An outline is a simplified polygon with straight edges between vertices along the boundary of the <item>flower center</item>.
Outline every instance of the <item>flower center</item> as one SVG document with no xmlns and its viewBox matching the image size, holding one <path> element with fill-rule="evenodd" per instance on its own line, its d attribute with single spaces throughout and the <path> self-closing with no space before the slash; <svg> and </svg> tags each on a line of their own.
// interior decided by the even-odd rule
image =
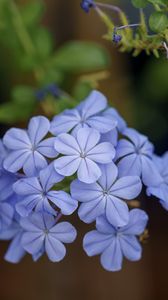
<svg viewBox="0 0 168 300">
<path fill-rule="evenodd" d="M 103 196 L 107 196 L 111 193 L 110 192 L 109 190 L 103 190 Z"/>
<path fill-rule="evenodd" d="M 44 233 L 46 236 L 49 232 L 49 231 L 46 227 L 46 229 L 44 229 Z"/>
<path fill-rule="evenodd" d="M 85 158 L 86 157 L 86 153 L 82 152 L 81 151 L 80 156 L 81 158 Z"/>
</svg>

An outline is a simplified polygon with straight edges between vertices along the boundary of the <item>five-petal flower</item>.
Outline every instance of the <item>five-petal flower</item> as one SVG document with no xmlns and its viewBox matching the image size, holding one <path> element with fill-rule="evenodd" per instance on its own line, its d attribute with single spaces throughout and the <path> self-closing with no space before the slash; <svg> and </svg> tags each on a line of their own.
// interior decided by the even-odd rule
<svg viewBox="0 0 168 300">
<path fill-rule="evenodd" d="M 99 143 L 100 135 L 98 131 L 94 129 L 88 128 L 82 128 L 78 130 L 76 138 L 68 134 L 62 134 L 57 137 L 55 143 L 55 149 L 60 153 L 65 155 L 57 159 L 56 159 L 54 164 L 56 171 L 62 175 L 67 176 L 72 176 L 77 170 L 77 175 L 79 180 L 86 183 L 92 183 L 96 181 L 101 175 L 101 170 L 98 164 L 106 164 L 111 163 L 115 155 L 115 151 L 113 145 L 107 142 L 103 143 Z"/>
<path fill-rule="evenodd" d="M 33 255 L 36 261 L 41 255 L 43 255 L 45 251 L 49 259 L 53 262 L 57 262 L 63 259 L 66 253 L 66 249 L 63 243 L 72 243 L 75 239 L 77 234 L 75 229 L 70 223 L 66 222 L 61 222 L 57 224 L 55 218 L 51 214 L 43 213 L 44 214 L 36 213 L 32 213 L 29 217 L 21 219 L 20 224 L 24 231 L 22 238 L 21 243 L 24 249 L 29 253 Z"/>
<path fill-rule="evenodd" d="M 105 166 L 105 165 L 101 167 L 102 175 L 96 183 L 91 184 L 87 184 L 83 183 L 78 180 L 74 180 L 71 185 L 71 193 L 73 198 L 81 202 L 82 202 L 78 212 L 80 218 L 87 223 L 94 221 L 99 215 L 105 214 L 110 223 L 116 226 L 123 226 L 128 223 L 129 216 L 129 212 L 127 204 L 122 199 L 129 200 L 133 199 L 140 194 L 142 186 L 140 178 L 136 176 L 126 176 L 118 179 L 118 170 L 114 163 L 112 163 Z"/>
<path fill-rule="evenodd" d="M 161 177 L 152 159 L 154 149 L 153 145 L 149 142 L 147 137 L 139 133 L 135 130 L 131 128 L 127 128 L 122 134 L 129 139 L 121 139 L 118 143 L 116 151 L 116 160 L 119 159 L 118 165 L 119 171 L 120 176 L 131 175 L 136 175 L 142 178 L 143 183 L 147 186 L 151 186 L 151 185 L 155 186 L 161 183 Z"/>
<path fill-rule="evenodd" d="M 38 212 L 48 212 L 55 215 L 57 214 L 57 207 L 61 210 L 62 214 L 69 215 L 73 213 L 76 210 L 78 203 L 77 201 L 72 199 L 70 195 L 63 191 L 51 190 L 52 187 L 57 183 L 63 180 L 63 176 L 62 176 L 56 172 L 52 164 L 51 164 L 39 173 L 39 178 L 35 177 L 21 179 L 14 184 L 13 188 L 17 195 L 22 196 L 20 201 L 16 205 L 16 209 L 19 214 L 23 217 L 25 217 L 29 214 L 34 210 Z"/>
<path fill-rule="evenodd" d="M 54 117 L 53 121 L 51 122 L 51 126 L 50 130 L 52 134 L 56 135 L 69 132 L 72 130 L 75 135 L 79 128 L 85 127 L 89 127 L 93 128 L 97 130 L 101 133 L 107 132 L 113 129 L 117 126 L 117 122 L 114 117 L 108 118 L 100 114 L 107 106 L 107 101 L 105 97 L 101 93 L 97 91 L 93 91 L 76 109 L 66 110 L 59 115 Z"/>
<path fill-rule="evenodd" d="M 141 258 L 142 250 L 141 246 L 136 236 L 140 235 L 144 232 L 148 219 L 147 214 L 143 211 L 139 209 L 132 209 L 129 214 L 129 221 L 127 225 L 121 228 L 117 228 L 111 225 L 104 216 L 98 217 L 96 221 L 96 230 L 87 233 L 84 238 L 83 242 L 83 246 L 88 256 L 101 255 L 101 263 L 104 268 L 109 271 L 117 271 L 121 270 L 122 266 L 123 257 L 125 257 L 131 261 L 136 261 Z"/>
<path fill-rule="evenodd" d="M 57 156 L 57 154 L 54 148 L 54 144 L 55 138 L 48 138 L 42 141 L 42 139 L 46 136 L 48 132 L 50 127 L 50 123 L 47 118 L 41 116 L 37 116 L 39 117 L 34 117 L 30 120 L 27 131 L 22 129 L 13 128 L 8 130 L 3 139 L 4 144 L 10 151 L 10 152 L 5 159 L 3 163 L 4 168 L 10 172 L 15 173 L 23 168 L 24 173 L 28 176 L 34 176 L 38 175 L 39 171 L 44 168 L 48 165 L 47 161 L 45 157 L 53 158 Z"/>
</svg>

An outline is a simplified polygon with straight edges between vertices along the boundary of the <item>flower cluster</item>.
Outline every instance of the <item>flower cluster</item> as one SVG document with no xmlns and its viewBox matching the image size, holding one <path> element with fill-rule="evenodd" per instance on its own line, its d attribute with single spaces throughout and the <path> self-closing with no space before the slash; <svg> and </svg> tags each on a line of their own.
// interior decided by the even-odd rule
<svg viewBox="0 0 168 300">
<path fill-rule="evenodd" d="M 78 209 L 78 217 L 87 224 L 94 222 L 96 229 L 86 234 L 83 241 L 84 250 L 90 256 L 101 254 L 101 264 L 106 270 L 113 271 L 120 270 L 122 266 L 123 256 L 132 261 L 140 260 L 142 250 L 139 239 L 146 227 L 148 219 L 147 214 L 139 208 L 133 208 L 132 201 L 138 197 L 142 190 L 142 186 L 146 187 L 147 195 L 153 195 L 157 197 L 164 208 L 168 210 L 168 168 L 166 169 L 168 158 L 167 153 L 162 157 L 157 157 L 154 153 L 154 147 L 145 136 L 133 129 L 127 127 L 126 123 L 114 108 L 110 108 L 105 97 L 99 91 L 94 91 L 74 109 L 66 110 L 59 115 L 55 116 L 51 122 L 45 117 L 39 115 L 30 119 L 27 130 L 14 128 L 8 130 L 0 142 L 0 240 L 12 240 L 5 255 L 6 260 L 13 263 L 19 262 L 27 252 L 31 254 L 34 261 L 38 260 L 45 252 L 51 261 L 57 262 L 63 259 L 66 253 L 65 243 L 71 243 L 75 240 L 77 233 L 76 229 L 69 222 L 61 221 L 62 217 L 66 218 Z"/>
</svg>

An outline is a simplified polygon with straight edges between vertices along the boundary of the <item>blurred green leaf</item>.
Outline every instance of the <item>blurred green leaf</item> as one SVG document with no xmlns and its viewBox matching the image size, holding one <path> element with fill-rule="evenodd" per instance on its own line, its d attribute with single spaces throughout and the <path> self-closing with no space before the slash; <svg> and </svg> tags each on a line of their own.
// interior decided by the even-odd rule
<svg viewBox="0 0 168 300">
<path fill-rule="evenodd" d="M 80 42 L 74 41 L 68 43 L 59 49 L 55 54 L 55 55 L 51 61 L 51 65 L 53 65 L 62 70 L 65 72 L 80 73 L 80 72 L 93 71 L 108 68 L 110 64 L 110 61 L 109 56 L 106 50 L 98 44 L 89 42 Z"/>
<path fill-rule="evenodd" d="M 148 0 L 132 0 L 132 3 L 134 7 L 139 8 L 143 8 L 148 4 Z"/>
<path fill-rule="evenodd" d="M 41 20 L 39 19 L 41 19 L 44 12 L 44 2 L 40 1 L 41 0 L 35 1 L 36 0 L 32 1 L 23 5 L 23 7 L 21 9 L 21 14 L 23 21 L 25 25 L 25 26 L 29 27 L 34 25 Z"/>
<path fill-rule="evenodd" d="M 156 32 L 160 32 L 167 28 L 168 26 L 168 20 L 167 15 L 161 12 L 155 12 L 152 14 L 151 15 L 149 19 L 149 24 L 152 31 Z"/>
</svg>

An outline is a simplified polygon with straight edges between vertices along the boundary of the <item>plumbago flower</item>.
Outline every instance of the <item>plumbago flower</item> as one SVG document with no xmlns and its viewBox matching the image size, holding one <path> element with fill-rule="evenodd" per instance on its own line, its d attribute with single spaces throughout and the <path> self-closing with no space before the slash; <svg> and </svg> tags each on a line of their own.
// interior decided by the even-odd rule
<svg viewBox="0 0 168 300">
<path fill-rule="evenodd" d="M 153 145 L 149 142 L 147 137 L 139 133 L 135 130 L 131 128 L 128 128 L 124 130 L 123 134 L 126 138 L 119 140 L 116 151 L 116 160 L 120 159 L 118 163 L 119 173 L 120 176 L 131 175 L 136 175 L 141 177 L 143 182 L 147 186 L 151 186 L 151 185 L 155 186 L 161 183 L 161 177 L 152 158 L 154 149 Z"/>
<path fill-rule="evenodd" d="M 96 183 L 90 184 L 89 185 L 81 182 L 78 180 L 73 181 L 71 185 L 71 193 L 73 198 L 76 199 L 82 203 L 80 207 L 78 212 L 80 219 L 87 223 L 94 221 L 99 215 L 105 214 L 109 222 L 115 226 L 121 227 L 128 223 L 129 216 L 129 212 L 127 204 L 122 199 L 129 200 L 133 199 L 141 193 L 142 185 L 139 177 L 135 176 L 126 176 L 118 179 L 118 169 L 113 162 L 105 166 L 102 166 L 101 169 L 102 174 Z"/>
<path fill-rule="evenodd" d="M 55 135 L 70 132 L 72 129 L 74 135 L 80 128 L 85 127 L 89 127 L 93 128 L 97 130 L 101 133 L 105 133 L 115 128 L 117 125 L 116 119 L 112 117 L 107 119 L 106 116 L 101 115 L 101 112 L 107 108 L 107 100 L 104 95 L 97 91 L 93 91 L 76 109 L 66 110 L 61 114 L 57 116 L 56 115 L 51 123 L 50 132 Z"/>
<path fill-rule="evenodd" d="M 115 155 L 115 150 L 111 143 L 99 143 L 100 135 L 98 131 L 94 129 L 86 128 L 82 128 L 78 130 L 76 138 L 68 134 L 62 134 L 57 137 L 55 141 L 55 149 L 60 153 L 65 155 L 55 160 L 54 166 L 57 172 L 62 175 L 67 176 L 72 176 L 77 170 L 77 175 L 79 180 L 86 183 L 92 183 L 96 181 L 101 175 L 101 170 L 98 164 L 106 164 L 111 163 Z"/>
<path fill-rule="evenodd" d="M 62 222 L 57 224 L 55 218 L 49 214 L 45 213 L 39 214 L 41 213 L 32 213 L 29 217 L 21 219 L 20 224 L 24 231 L 21 239 L 21 243 L 24 249 L 29 253 L 33 255 L 36 261 L 41 255 L 43 255 L 45 251 L 49 259 L 53 262 L 57 262 L 63 259 L 66 253 L 65 247 L 63 243 L 72 243 L 75 239 L 77 234 L 76 230 L 70 223 L 66 222 Z"/>
<path fill-rule="evenodd" d="M 47 161 L 45 157 L 51 158 L 56 157 L 57 154 L 53 146 L 55 140 L 53 137 L 42 140 L 48 133 L 50 127 L 50 123 L 47 118 L 41 116 L 37 116 L 39 117 L 34 117 L 30 120 L 27 131 L 22 129 L 13 128 L 7 131 L 3 139 L 4 144 L 10 152 L 3 162 L 3 166 L 7 171 L 15 173 L 23 168 L 24 173 L 28 176 L 36 176 L 40 170 L 44 168 L 48 165 Z"/>
<path fill-rule="evenodd" d="M 61 217 L 70 215 L 77 210 L 78 203 L 81 203 L 78 212 L 79 218 L 86 223 L 96 222 L 96 229 L 85 236 L 83 246 L 89 256 L 100 254 L 103 267 L 107 270 L 112 271 L 120 270 L 124 256 L 130 260 L 138 260 L 141 256 L 141 247 L 136 237 L 144 232 L 148 217 L 142 210 L 138 209 L 129 210 L 129 200 L 135 199 L 141 191 L 143 182 L 147 187 L 147 194 L 157 196 L 164 207 L 168 210 L 168 154 L 157 158 L 153 153 L 153 146 L 146 137 L 142 135 L 135 130 L 128 128 L 125 121 L 114 108 L 108 107 L 106 98 L 99 91 L 93 91 L 84 101 L 72 110 L 66 110 L 51 121 L 42 116 L 33 117 L 29 122 L 27 130 L 13 128 L 8 130 L 0 144 L 0 240 L 12 240 L 5 255 L 5 260 L 17 264 L 27 253 L 31 254 L 34 261 L 38 260 L 45 252 L 49 259 L 54 262 L 59 261 L 64 258 L 66 251 L 64 244 L 73 242 L 76 237 L 76 229 L 67 222 L 60 222 Z M 66 193 L 70 190 L 71 194 Z"/>
<path fill-rule="evenodd" d="M 158 186 L 151 186 L 147 188 L 147 193 L 150 197 L 152 195 L 156 197 L 160 200 L 161 205 L 167 210 L 168 210 L 168 152 L 166 152 L 162 157 L 154 156 L 153 159 L 158 170 L 160 175 L 161 175 L 162 181 Z"/>
<path fill-rule="evenodd" d="M 47 212 L 57 216 L 58 212 L 55 208 L 59 208 L 64 215 L 69 215 L 73 213 L 76 209 L 78 204 L 77 201 L 72 199 L 68 194 L 62 191 L 51 190 L 55 184 L 55 189 L 57 183 L 63 181 L 63 176 L 59 175 L 55 170 L 52 163 L 46 168 L 39 173 L 39 178 L 35 177 L 21 179 L 13 185 L 13 189 L 15 193 L 22 197 L 20 201 L 16 205 L 16 211 L 23 217 L 28 216 L 32 211 L 41 212 Z"/>
<path fill-rule="evenodd" d="M 144 232 L 148 219 L 147 214 L 143 211 L 139 209 L 132 209 L 129 214 L 129 219 L 128 223 L 124 226 L 120 228 L 115 227 L 107 221 L 107 219 L 103 216 L 98 217 L 96 221 L 96 229 L 86 234 L 83 241 L 83 246 L 88 256 L 101 255 L 101 263 L 104 268 L 109 271 L 117 271 L 121 270 L 122 266 L 123 258 L 124 257 L 131 261 L 138 261 L 141 257 L 142 253 L 142 249 L 140 244 L 136 236 L 140 236 Z"/>
</svg>

